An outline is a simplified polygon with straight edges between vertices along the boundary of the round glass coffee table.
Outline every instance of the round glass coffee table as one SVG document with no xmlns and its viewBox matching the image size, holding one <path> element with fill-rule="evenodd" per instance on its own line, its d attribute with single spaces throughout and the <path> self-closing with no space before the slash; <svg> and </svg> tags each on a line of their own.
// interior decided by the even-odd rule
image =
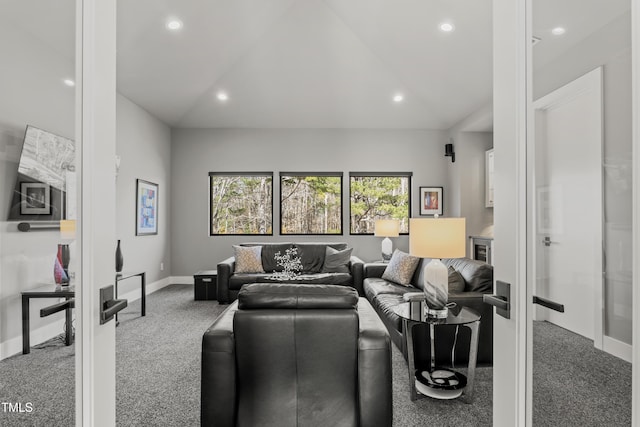
<svg viewBox="0 0 640 427">
<path fill-rule="evenodd" d="M 407 354 L 407 360 L 411 394 L 411 400 L 416 400 L 421 397 L 426 396 L 439 399 L 453 399 L 459 397 L 464 393 L 463 399 L 470 404 L 472 400 L 477 355 L 479 326 L 481 317 L 475 310 L 462 306 L 456 306 L 449 309 L 447 318 L 434 318 L 426 315 L 424 299 L 399 304 L 392 309 L 403 321 L 403 333 Z M 435 328 L 442 325 L 452 325 L 468 327 L 471 331 L 467 376 L 455 370 L 436 366 L 435 355 Z M 428 370 L 416 370 L 413 343 L 413 327 L 422 324 L 429 325 L 430 347 L 430 365 Z"/>
</svg>

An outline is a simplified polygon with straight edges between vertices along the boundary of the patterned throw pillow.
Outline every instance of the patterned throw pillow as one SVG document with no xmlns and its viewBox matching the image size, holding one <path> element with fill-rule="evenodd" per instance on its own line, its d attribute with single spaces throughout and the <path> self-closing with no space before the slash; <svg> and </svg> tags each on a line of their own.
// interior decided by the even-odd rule
<svg viewBox="0 0 640 427">
<path fill-rule="evenodd" d="M 235 259 L 236 264 L 235 267 L 235 273 L 263 273 L 265 272 L 262 265 L 261 254 L 262 246 L 238 246 L 234 245 Z"/>
<path fill-rule="evenodd" d="M 420 258 L 412 256 L 397 249 L 393 253 L 391 258 L 382 276 L 383 279 L 395 282 L 405 286 L 410 286 L 412 277 L 419 262 Z"/>
</svg>

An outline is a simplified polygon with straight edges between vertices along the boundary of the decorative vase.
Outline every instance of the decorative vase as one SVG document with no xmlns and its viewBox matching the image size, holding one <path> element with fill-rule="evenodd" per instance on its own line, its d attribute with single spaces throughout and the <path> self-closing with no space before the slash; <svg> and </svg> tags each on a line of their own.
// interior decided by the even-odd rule
<svg viewBox="0 0 640 427">
<path fill-rule="evenodd" d="M 115 255 L 115 268 L 117 273 L 121 272 L 123 268 L 123 255 L 121 249 L 121 241 L 117 239 L 117 245 Z"/>
<path fill-rule="evenodd" d="M 70 250 L 68 244 L 58 244 L 57 255 L 55 260 L 54 269 L 54 277 L 56 284 L 67 285 L 69 284 L 69 275 L 68 270 L 70 259 Z"/>
</svg>

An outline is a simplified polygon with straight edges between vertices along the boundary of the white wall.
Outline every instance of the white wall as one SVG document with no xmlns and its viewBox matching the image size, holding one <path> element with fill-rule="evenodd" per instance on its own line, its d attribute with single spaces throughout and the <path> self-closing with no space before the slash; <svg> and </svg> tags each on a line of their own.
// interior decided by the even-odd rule
<svg viewBox="0 0 640 427">
<path fill-rule="evenodd" d="M 345 241 L 354 248 L 354 254 L 366 261 L 380 259 L 381 239 L 373 236 L 350 236 L 348 225 L 348 172 L 413 172 L 412 185 L 412 215 L 418 217 L 418 186 L 443 186 L 445 193 L 444 215 L 450 215 L 446 197 L 449 186 L 446 169 L 448 158 L 444 158 L 444 145 L 447 139 L 446 132 L 433 131 L 371 130 L 241 130 L 209 129 L 173 129 L 172 134 L 171 168 L 172 172 L 172 247 L 171 254 L 173 276 L 189 276 L 202 269 L 213 269 L 218 262 L 232 255 L 232 245 L 243 241 Z M 208 173 L 214 171 L 274 171 L 274 236 L 209 236 Z M 343 200 L 343 235 L 327 237 L 319 236 L 279 236 L 278 175 L 282 171 L 296 172 L 335 171 L 344 173 Z M 408 235 L 394 239 L 394 246 L 408 252 Z"/>
<path fill-rule="evenodd" d="M 171 217 L 169 208 L 171 197 L 171 169 L 170 165 L 171 145 L 171 133 L 169 127 L 157 119 L 122 95 L 118 95 L 116 108 L 117 128 L 117 138 L 116 151 L 121 159 L 117 180 L 116 237 L 121 240 L 124 263 L 123 271 L 146 271 L 147 283 L 152 283 L 170 276 Z M 141 179 L 158 184 L 158 235 L 135 236 L 136 179 Z M 124 293 L 139 289 L 139 280 L 135 278 L 122 282 L 119 286 L 119 292 Z M 160 263 L 164 264 L 164 271 L 160 269 Z"/>
<path fill-rule="evenodd" d="M 631 33 L 630 14 L 625 14 L 601 29 L 556 60 L 534 71 L 533 90 L 534 100 L 602 65 L 604 70 L 603 82 L 604 90 L 604 149 L 605 246 L 605 319 L 605 335 L 631 345 L 632 327 L 632 284 L 631 279 L 632 261 L 631 226 L 632 222 L 631 167 L 632 144 L 631 105 Z"/>
</svg>

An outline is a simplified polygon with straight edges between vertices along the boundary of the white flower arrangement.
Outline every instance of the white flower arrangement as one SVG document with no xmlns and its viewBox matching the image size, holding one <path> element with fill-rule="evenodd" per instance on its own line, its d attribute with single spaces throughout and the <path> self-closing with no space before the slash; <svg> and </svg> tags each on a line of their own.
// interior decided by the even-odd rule
<svg viewBox="0 0 640 427">
<path fill-rule="evenodd" d="M 275 253 L 274 257 L 278 266 L 282 267 L 283 271 L 274 273 L 271 278 L 275 280 L 289 280 L 294 279 L 300 275 L 303 268 L 301 260 L 297 253 L 297 248 L 293 247 L 286 250 L 283 255 L 279 251 Z"/>
</svg>

